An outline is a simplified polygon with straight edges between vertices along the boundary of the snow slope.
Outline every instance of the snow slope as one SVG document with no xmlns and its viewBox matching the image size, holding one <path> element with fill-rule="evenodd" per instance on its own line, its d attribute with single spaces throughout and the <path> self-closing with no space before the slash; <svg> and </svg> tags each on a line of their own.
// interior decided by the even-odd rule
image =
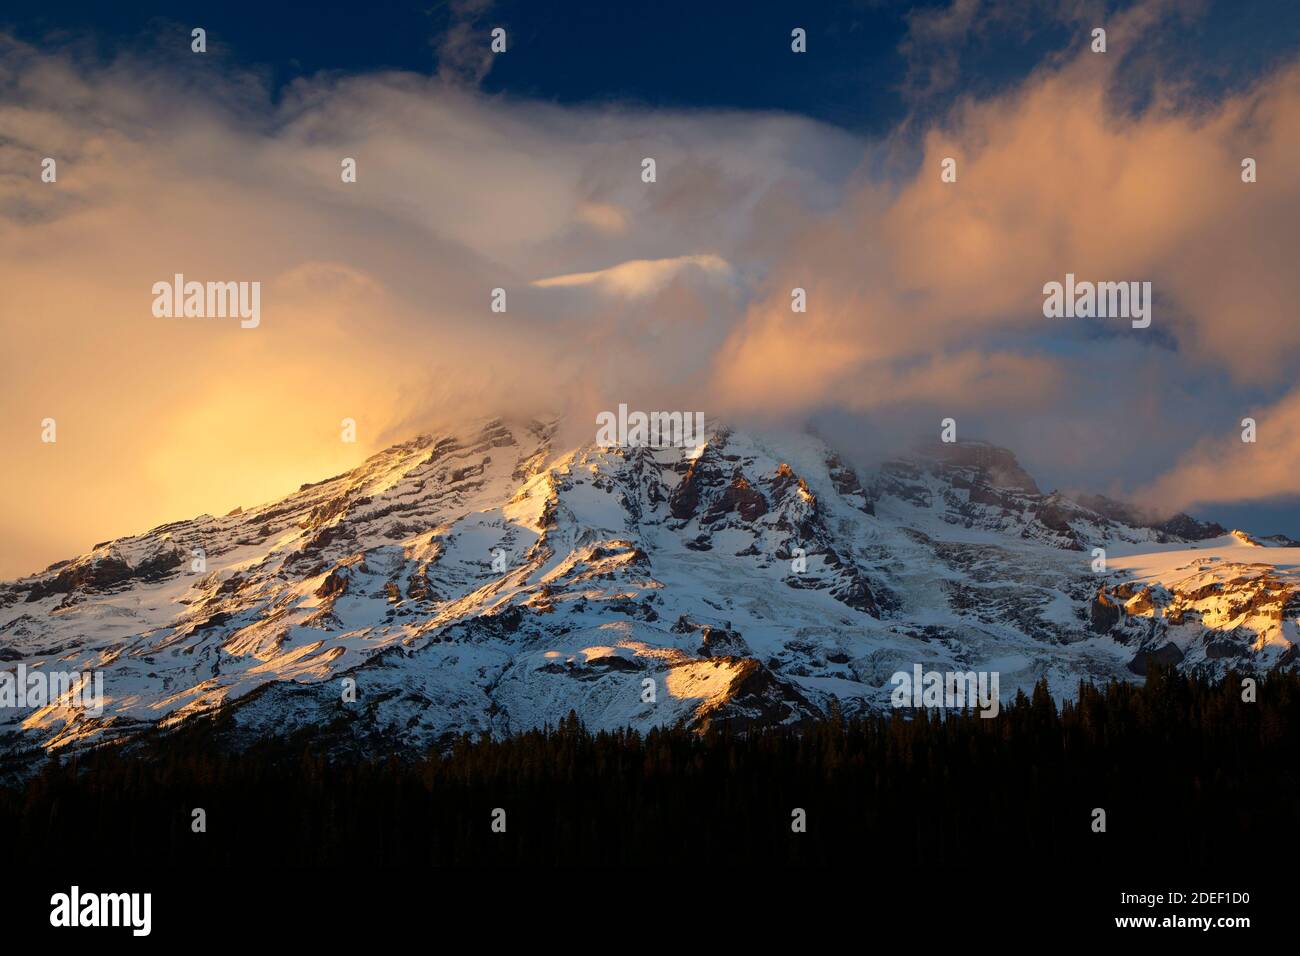
<svg viewBox="0 0 1300 956">
<path fill-rule="evenodd" d="M 834 697 L 845 712 L 888 705 L 890 675 L 901 669 L 997 670 L 1004 698 L 1046 676 L 1054 692 L 1068 696 L 1082 679 L 1138 679 L 1152 658 L 1214 673 L 1295 665 L 1298 548 L 1275 547 L 1186 518 L 1146 525 L 1115 502 L 1042 493 L 1009 452 L 979 442 L 932 447 L 863 478 L 813 435 L 748 435 L 713 425 L 703 446 L 692 449 L 555 448 L 556 423 L 492 420 L 454 435 L 420 437 L 388 449 L 353 470 L 256 509 L 164 525 L 0 587 L 0 670 L 102 671 L 107 701 L 98 717 L 60 701 L 42 708 L 0 707 L 0 753 L 18 763 L 47 751 L 127 739 L 141 730 L 224 709 L 249 737 L 338 724 L 342 743 L 393 753 L 436 745 L 461 732 L 506 733 L 557 722 L 573 710 L 592 727 L 796 722 L 825 711 Z M 1092 548 L 1106 548 L 1108 571 L 1094 574 Z"/>
</svg>

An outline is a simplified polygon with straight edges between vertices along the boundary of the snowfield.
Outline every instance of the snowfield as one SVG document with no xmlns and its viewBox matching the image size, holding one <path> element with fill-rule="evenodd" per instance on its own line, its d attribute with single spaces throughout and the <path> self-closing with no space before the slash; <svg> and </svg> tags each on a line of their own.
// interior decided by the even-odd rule
<svg viewBox="0 0 1300 956">
<path fill-rule="evenodd" d="M 1296 666 L 1300 548 L 1187 519 L 1146 524 L 1119 503 L 1042 493 L 1008 451 L 979 443 L 939 444 L 861 477 L 830 447 L 810 435 L 748 435 L 711 424 L 705 444 L 691 449 L 553 447 L 556 423 L 492 421 L 458 435 L 424 436 L 383 451 L 354 470 L 258 508 L 174 523 L 117 541 L 0 588 L 0 670 L 104 671 L 106 700 L 98 718 L 58 701 L 40 708 L 6 706 L 0 681 L 0 749 L 16 767 L 53 751 L 126 739 L 152 726 L 172 727 L 201 714 L 226 711 L 249 739 L 310 726 L 341 725 L 340 745 L 401 752 L 438 745 L 463 732 L 503 734 L 557 722 L 573 710 L 591 728 L 794 723 L 825 712 L 835 699 L 844 713 L 887 706 L 895 670 L 998 671 L 1003 699 L 1045 677 L 1056 695 L 1072 695 L 1079 681 L 1140 680 L 1151 660 L 1212 674 Z M 1096 546 L 1107 550 L 1104 574 L 1091 568 Z"/>
</svg>

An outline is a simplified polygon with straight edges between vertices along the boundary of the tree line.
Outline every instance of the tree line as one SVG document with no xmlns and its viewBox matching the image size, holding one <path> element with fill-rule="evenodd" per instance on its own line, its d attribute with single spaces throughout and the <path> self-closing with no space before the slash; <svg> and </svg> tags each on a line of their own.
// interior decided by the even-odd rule
<svg viewBox="0 0 1300 956">
<path fill-rule="evenodd" d="M 1080 685 L 1075 699 L 1058 706 L 1043 682 L 987 720 L 972 712 L 898 712 L 829 717 L 799 728 L 767 727 L 741 734 L 722 729 L 700 735 L 682 728 L 590 732 L 572 714 L 558 725 L 501 739 L 463 737 L 414 758 L 342 755 L 325 742 L 338 739 L 339 727 L 320 728 L 234 748 L 227 717 L 205 720 L 131 748 L 105 747 L 49 762 L 23 786 L 0 789 L 0 830 L 16 860 L 89 851 L 130 865 L 247 866 L 265 854 L 279 864 L 312 866 L 532 864 L 847 865 L 874 872 L 999 870 L 1042 859 L 1085 870 L 1144 865 L 1211 867 L 1240 863 L 1244 854 L 1295 845 L 1300 745 L 1300 675 L 1282 672 L 1259 678 L 1253 701 L 1244 700 L 1240 675 L 1215 682 L 1155 667 L 1144 684 Z M 195 809 L 204 810 L 205 830 L 196 833 Z"/>
</svg>

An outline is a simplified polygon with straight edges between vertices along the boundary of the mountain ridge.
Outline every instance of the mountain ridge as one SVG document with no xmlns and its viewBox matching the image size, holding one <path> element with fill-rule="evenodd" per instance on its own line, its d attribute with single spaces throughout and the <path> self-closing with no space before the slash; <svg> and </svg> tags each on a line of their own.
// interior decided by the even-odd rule
<svg viewBox="0 0 1300 956">
<path fill-rule="evenodd" d="M 695 728 L 800 722 L 837 705 L 845 712 L 888 706 L 889 676 L 916 663 L 942 670 L 996 669 L 1008 694 L 1046 677 L 1056 694 L 1068 695 L 1079 680 L 1137 679 L 1150 660 L 1221 674 L 1229 666 L 1255 671 L 1295 664 L 1297 584 L 1285 543 L 1264 549 L 1186 516 L 1150 524 L 1103 498 L 1106 514 L 1057 491 L 1044 494 L 1010 452 L 982 442 L 929 446 L 913 456 L 891 459 L 865 479 L 826 442 L 812 435 L 759 436 L 712 423 L 703 442 L 691 449 L 555 447 L 558 422 L 490 419 L 457 435 L 423 435 L 374 454 L 356 468 L 255 508 L 165 524 L 0 586 L 0 662 L 47 670 L 104 671 L 107 705 L 98 718 L 58 702 L 38 708 L 0 708 L 0 753 L 16 757 L 122 740 L 204 714 L 231 713 L 247 737 L 284 732 L 309 722 L 346 724 L 340 745 L 401 752 L 437 745 L 462 732 L 509 733 L 557 721 L 572 710 L 593 727 L 686 724 Z M 1282 565 L 1244 573 L 1235 550 L 1182 591 L 1174 580 L 1145 582 L 1141 564 L 1094 573 L 1094 547 L 1116 556 L 1199 551 L 1211 546 L 1269 555 Z"/>
</svg>

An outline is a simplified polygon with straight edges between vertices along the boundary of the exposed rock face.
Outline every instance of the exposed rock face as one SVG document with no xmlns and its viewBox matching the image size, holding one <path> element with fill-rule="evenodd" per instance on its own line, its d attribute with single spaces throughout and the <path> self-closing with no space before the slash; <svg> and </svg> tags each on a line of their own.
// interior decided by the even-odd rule
<svg viewBox="0 0 1300 956">
<path fill-rule="evenodd" d="M 885 495 L 899 498 L 917 507 L 936 510 L 950 524 L 1011 534 L 1070 550 L 1085 551 L 1112 542 L 1161 544 L 1205 540 L 1227 534 L 1220 525 L 1198 521 L 1184 514 L 1160 518 L 1123 503 L 1100 496 L 1042 493 L 1011 452 L 979 441 L 925 444 L 915 457 L 885 462 L 870 494 L 873 500 Z"/>
<path fill-rule="evenodd" d="M 35 583 L 27 593 L 26 601 L 37 601 L 52 595 L 107 591 L 135 580 L 149 582 L 159 580 L 183 563 L 183 555 L 180 550 L 164 541 L 155 550 L 140 557 L 134 565 L 130 563 L 107 542 L 90 555 L 62 565 L 57 575 Z"/>
<path fill-rule="evenodd" d="M 337 569 L 330 572 L 314 592 L 315 596 L 323 598 L 331 598 L 342 594 L 346 591 L 348 583 L 348 577 L 345 571 Z"/>
<path fill-rule="evenodd" d="M 1122 615 L 1120 605 L 1116 603 L 1107 595 L 1104 585 L 1098 592 L 1092 603 L 1090 610 L 1090 625 L 1092 630 L 1098 633 L 1109 633 L 1119 621 Z"/>
<path fill-rule="evenodd" d="M 703 522 L 707 525 L 713 525 L 736 513 L 742 521 L 753 522 L 768 512 L 768 504 L 762 493 L 751 486 L 738 468 L 730 483 L 721 495 L 716 498 Z"/>
<path fill-rule="evenodd" d="M 1145 676 L 1152 665 L 1166 666 L 1178 663 L 1184 659 L 1184 654 L 1173 643 L 1166 643 L 1157 648 L 1140 650 L 1134 657 L 1127 666 L 1129 670 L 1136 674 Z"/>
<path fill-rule="evenodd" d="M 701 643 L 699 652 L 702 657 L 747 657 L 751 655 L 752 651 L 739 633 L 733 630 L 711 627 L 706 625 L 701 630 Z"/>
<path fill-rule="evenodd" d="M 693 728 L 702 731 L 726 727 L 734 732 L 741 732 L 757 726 L 799 723 L 819 715 L 819 710 L 808 702 L 793 685 L 775 677 L 771 671 L 757 660 L 741 658 L 725 694 L 718 701 L 706 704 L 697 713 L 692 723 Z"/>
<path fill-rule="evenodd" d="M 1270 538 L 1239 536 L 1199 544 L 1173 571 L 1093 574 L 1091 547 L 1138 554 L 1208 530 L 1200 523 L 1126 524 L 1119 506 L 1042 493 L 1009 451 L 974 442 L 934 447 L 862 477 L 833 450 L 811 435 L 763 437 L 715 428 L 699 448 L 556 448 L 554 423 L 492 421 L 453 436 L 423 437 L 390 448 L 351 471 L 264 506 L 168 524 L 0 587 L 0 659 L 3 665 L 104 671 L 107 709 L 99 718 L 60 704 L 40 710 L 0 707 L 0 757 L 107 742 L 222 710 L 248 739 L 344 720 L 337 745 L 374 751 L 428 748 L 466 732 L 503 734 L 561 721 L 572 709 L 592 728 L 683 724 L 700 729 L 800 722 L 836 704 L 844 714 L 889 706 L 891 674 L 917 663 L 935 671 L 998 669 L 1004 695 L 1048 677 L 1057 693 L 1072 694 L 1079 680 L 1138 679 L 1152 661 L 1213 672 L 1298 666 L 1296 557 Z M 340 704 L 339 681 L 356 680 L 356 705 Z M 1231 560 L 1215 560 L 1211 547 L 1235 549 Z"/>
<path fill-rule="evenodd" d="M 701 455 L 685 464 L 685 469 L 681 480 L 668 496 L 671 517 L 688 521 L 696 515 L 702 496 L 715 492 L 726 483 L 720 449 L 725 443 L 721 441 L 707 445 Z"/>
<path fill-rule="evenodd" d="M 975 440 L 949 443 L 937 442 L 926 444 L 921 450 L 921 455 L 957 472 L 964 473 L 969 486 L 1035 495 L 1041 493 L 1034 480 L 1021 466 L 1013 453 L 1006 449 Z"/>
<path fill-rule="evenodd" d="M 875 515 L 874 506 L 867 491 L 862 485 L 856 471 L 844 463 L 838 454 L 831 452 L 827 454 L 825 463 L 829 477 L 837 492 L 845 500 L 852 503 L 866 514 Z"/>
<path fill-rule="evenodd" d="M 1183 513 L 1170 517 L 1162 518 L 1131 505 L 1098 495 L 1080 495 L 1075 499 L 1079 505 L 1095 512 L 1110 521 L 1138 528 L 1148 528 L 1174 540 L 1197 541 L 1220 537 L 1228 531 L 1216 523 L 1201 522 Z"/>
<path fill-rule="evenodd" d="M 1209 556 L 1173 570 L 1162 583 L 1125 582 L 1101 588 L 1091 608 L 1092 629 L 1137 648 L 1129 667 L 1134 673 L 1145 674 L 1148 663 L 1177 664 L 1219 677 L 1227 666 L 1267 667 L 1282 665 L 1300 637 L 1300 580 L 1293 573 L 1285 576 L 1268 565 L 1225 562 Z"/>
</svg>

